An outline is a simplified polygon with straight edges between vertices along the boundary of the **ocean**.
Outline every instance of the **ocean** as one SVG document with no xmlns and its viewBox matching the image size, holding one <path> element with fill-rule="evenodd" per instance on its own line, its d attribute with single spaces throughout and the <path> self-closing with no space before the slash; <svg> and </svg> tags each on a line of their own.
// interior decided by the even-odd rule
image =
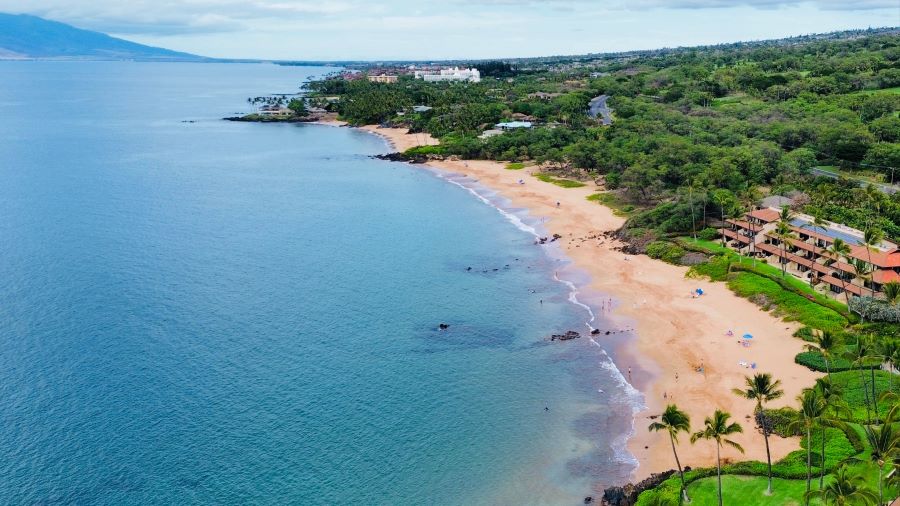
<svg viewBox="0 0 900 506">
<path fill-rule="evenodd" d="M 108 62 L 0 62 L 0 504 L 573 504 L 627 478 L 635 465 L 624 449 L 635 400 L 604 349 L 588 338 L 550 343 L 549 334 L 569 330 L 586 331 L 591 312 L 576 300 L 571 286 L 554 278 L 579 280 L 556 248 L 533 244 L 541 225 L 468 179 L 370 158 L 390 149 L 380 137 L 352 129 L 303 124 L 252 124 L 221 121 L 222 117 L 248 112 L 247 97 L 296 92 L 303 81 L 335 69 L 270 65 Z"/>
</svg>

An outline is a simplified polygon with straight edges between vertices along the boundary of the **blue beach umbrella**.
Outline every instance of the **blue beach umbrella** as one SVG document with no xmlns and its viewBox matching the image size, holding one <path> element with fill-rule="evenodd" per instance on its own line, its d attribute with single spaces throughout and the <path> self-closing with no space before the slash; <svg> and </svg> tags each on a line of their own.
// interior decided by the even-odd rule
<svg viewBox="0 0 900 506">
<path fill-rule="evenodd" d="M 744 339 L 753 339 L 753 336 L 751 334 L 747 333 L 746 333 L 741 337 Z"/>
</svg>

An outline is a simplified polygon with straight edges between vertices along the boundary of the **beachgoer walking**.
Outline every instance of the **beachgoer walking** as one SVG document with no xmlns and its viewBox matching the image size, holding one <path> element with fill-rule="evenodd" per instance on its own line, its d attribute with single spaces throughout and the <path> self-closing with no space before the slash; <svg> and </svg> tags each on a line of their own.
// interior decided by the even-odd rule
<svg viewBox="0 0 900 506">
<path fill-rule="evenodd" d="M 628 375 L 628 380 L 630 384 L 632 381 L 632 371 L 631 367 L 628 367 L 627 373 Z"/>
</svg>

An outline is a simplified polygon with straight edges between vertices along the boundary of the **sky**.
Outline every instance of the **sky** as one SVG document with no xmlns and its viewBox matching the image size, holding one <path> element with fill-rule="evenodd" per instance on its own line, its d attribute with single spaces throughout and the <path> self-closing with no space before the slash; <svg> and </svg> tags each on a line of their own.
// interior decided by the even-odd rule
<svg viewBox="0 0 900 506">
<path fill-rule="evenodd" d="M 854 28 L 900 26 L 900 0 L 415 0 L 0 0 L 0 12 L 32 14 L 143 43 L 212 57 L 299 60 L 425 60 L 501 58 L 578 54 L 766 39 Z"/>
</svg>

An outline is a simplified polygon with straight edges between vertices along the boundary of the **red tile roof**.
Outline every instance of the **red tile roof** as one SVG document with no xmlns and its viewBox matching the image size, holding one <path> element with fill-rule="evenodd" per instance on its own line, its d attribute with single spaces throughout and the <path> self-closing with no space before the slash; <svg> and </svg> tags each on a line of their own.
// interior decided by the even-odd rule
<svg viewBox="0 0 900 506">
<path fill-rule="evenodd" d="M 752 211 L 746 214 L 749 217 L 755 218 L 768 223 L 773 222 L 778 220 L 780 216 L 779 212 L 772 209 L 766 208 Z"/>
</svg>

